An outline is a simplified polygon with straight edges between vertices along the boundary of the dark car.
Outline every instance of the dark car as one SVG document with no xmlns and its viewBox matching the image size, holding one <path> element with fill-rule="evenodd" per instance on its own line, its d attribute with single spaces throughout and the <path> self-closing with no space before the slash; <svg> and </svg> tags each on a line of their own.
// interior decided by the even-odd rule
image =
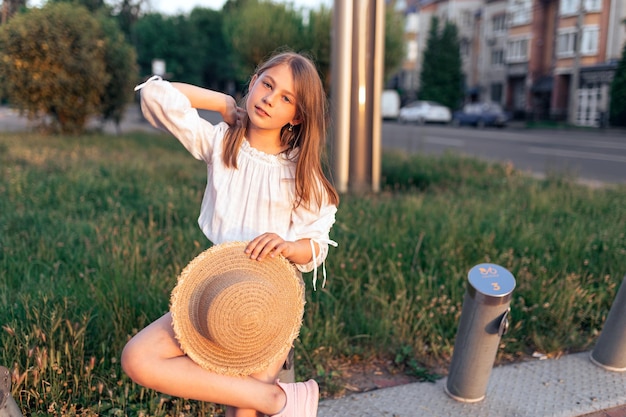
<svg viewBox="0 0 626 417">
<path fill-rule="evenodd" d="M 470 103 L 465 105 L 462 110 L 454 111 L 452 119 L 452 124 L 456 126 L 469 125 L 479 127 L 491 126 L 504 127 L 510 119 L 508 113 L 504 112 L 499 104 L 490 102 L 484 102 L 482 103 Z"/>
</svg>

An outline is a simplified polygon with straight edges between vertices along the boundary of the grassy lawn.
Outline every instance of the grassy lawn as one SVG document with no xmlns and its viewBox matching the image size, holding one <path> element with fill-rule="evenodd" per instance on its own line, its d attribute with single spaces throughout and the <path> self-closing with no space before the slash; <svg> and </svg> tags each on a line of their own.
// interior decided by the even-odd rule
<svg viewBox="0 0 626 417">
<path fill-rule="evenodd" d="M 327 259 L 328 284 L 313 293 L 309 276 L 305 276 L 308 294 L 304 325 L 296 345 L 296 368 L 298 379 L 316 377 L 325 396 L 342 393 L 341 362 L 391 358 L 398 370 L 430 380 L 445 372 L 450 362 L 469 269 L 482 261 L 496 263 L 511 271 L 518 281 L 511 304 L 511 328 L 501 341 L 496 363 L 524 360 L 536 351 L 553 356 L 593 348 L 626 270 L 626 186 L 595 189 L 576 184 L 573 178 L 553 177 L 542 180 L 527 177 L 508 165 L 493 165 L 449 154 L 439 158 L 418 155 L 385 154 L 383 163 L 384 191 L 374 195 L 343 195 L 331 238 L 339 243 Z M 74 137 L 46 137 L 34 134 L 0 134 L 0 146 L 0 363 L 12 371 L 13 396 L 26 415 L 222 416 L 221 406 L 168 397 L 133 384 L 122 372 L 119 362 L 120 350 L 133 334 L 167 310 L 170 292 L 182 267 L 209 245 L 196 223 L 205 180 L 205 166 L 191 157 L 176 140 L 164 135 L 139 133 L 116 136 L 94 134 Z"/>
</svg>

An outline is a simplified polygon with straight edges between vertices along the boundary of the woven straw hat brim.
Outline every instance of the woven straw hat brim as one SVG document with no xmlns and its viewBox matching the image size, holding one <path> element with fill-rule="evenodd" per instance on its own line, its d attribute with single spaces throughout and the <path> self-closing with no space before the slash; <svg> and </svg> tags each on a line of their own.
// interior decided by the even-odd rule
<svg viewBox="0 0 626 417">
<path fill-rule="evenodd" d="M 262 261 L 252 260 L 243 252 L 247 242 L 232 242 L 214 246 L 201 253 L 186 266 L 178 277 L 177 284 L 172 292 L 170 310 L 172 316 L 174 332 L 183 352 L 201 367 L 212 372 L 226 375 L 245 376 L 264 370 L 286 355 L 300 331 L 305 305 L 304 285 L 301 275 L 291 263 L 283 257 L 267 258 Z M 196 306 L 204 300 L 199 299 L 203 289 L 211 285 L 219 286 L 221 281 L 229 284 L 228 296 L 216 303 L 218 310 L 213 309 L 206 320 L 221 323 L 215 329 L 226 342 L 219 345 L 202 335 L 196 326 L 202 315 L 197 313 Z M 252 325 L 248 330 L 245 322 L 230 323 L 228 314 L 241 316 L 256 309 L 263 310 L 264 317 L 272 317 L 262 332 Z"/>
</svg>

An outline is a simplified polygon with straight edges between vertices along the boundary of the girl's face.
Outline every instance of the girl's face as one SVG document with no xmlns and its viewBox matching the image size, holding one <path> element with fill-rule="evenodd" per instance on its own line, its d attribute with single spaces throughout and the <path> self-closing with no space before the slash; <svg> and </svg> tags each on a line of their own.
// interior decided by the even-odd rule
<svg viewBox="0 0 626 417">
<path fill-rule="evenodd" d="M 270 68 L 261 74 L 255 74 L 250 82 L 249 93 L 246 105 L 246 110 L 253 128 L 268 130 L 275 130 L 279 133 L 281 128 L 289 123 L 296 126 L 300 121 L 296 119 L 297 108 L 293 77 L 290 67 L 285 64 L 280 65 Z"/>
</svg>

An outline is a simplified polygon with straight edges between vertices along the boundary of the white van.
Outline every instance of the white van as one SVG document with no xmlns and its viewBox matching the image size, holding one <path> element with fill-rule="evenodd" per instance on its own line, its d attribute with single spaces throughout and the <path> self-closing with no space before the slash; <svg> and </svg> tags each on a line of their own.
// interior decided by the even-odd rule
<svg viewBox="0 0 626 417">
<path fill-rule="evenodd" d="M 381 97 L 381 116 L 383 120 L 387 119 L 388 120 L 392 119 L 395 120 L 399 117 L 400 103 L 400 97 L 399 93 L 395 90 L 383 90 Z"/>
</svg>

